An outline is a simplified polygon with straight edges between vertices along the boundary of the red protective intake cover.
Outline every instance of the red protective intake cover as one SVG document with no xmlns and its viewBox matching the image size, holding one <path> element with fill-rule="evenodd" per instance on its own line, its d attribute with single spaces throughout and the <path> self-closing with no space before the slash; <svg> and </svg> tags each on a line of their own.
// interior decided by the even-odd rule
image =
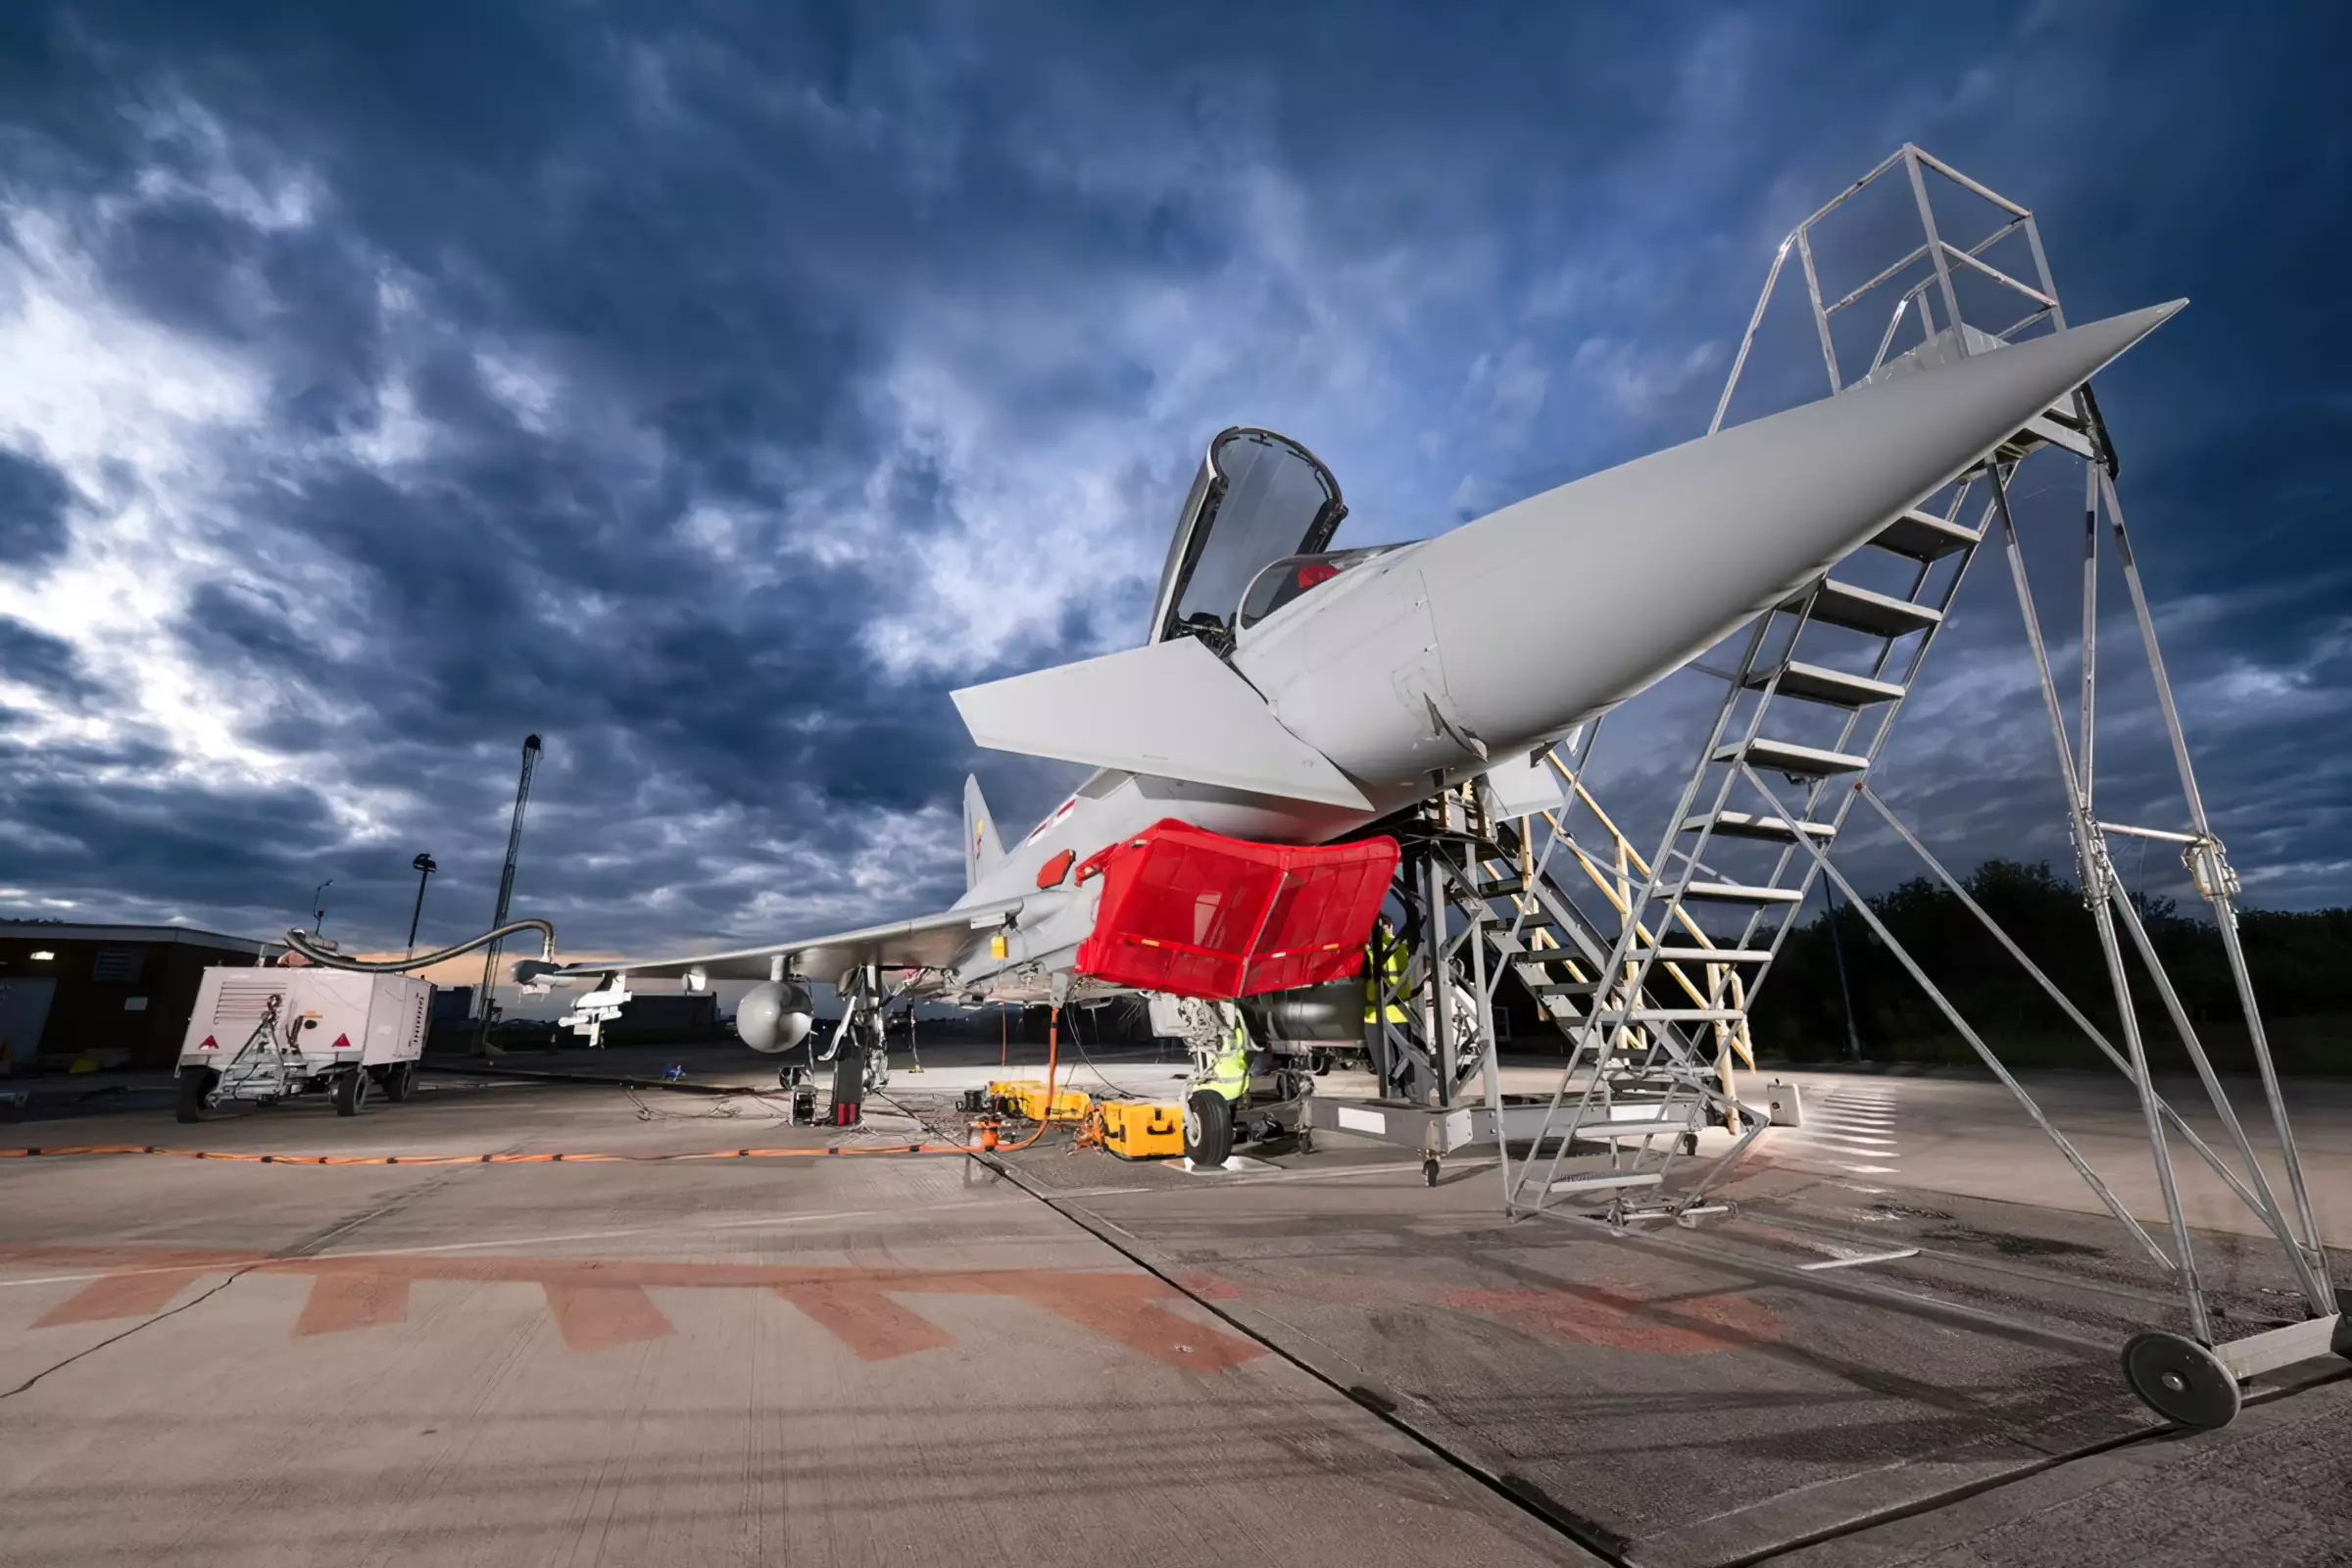
<svg viewBox="0 0 2352 1568">
<path fill-rule="evenodd" d="M 1327 847 L 1279 846 L 1231 839 L 1169 818 L 1089 859 L 1102 861 L 1104 887 L 1094 932 L 1079 948 L 1075 966 L 1081 974 L 1117 985 L 1215 1001 L 1344 980 L 1359 971 L 1366 942 L 1400 857 L 1396 841 L 1385 837 Z"/>
</svg>

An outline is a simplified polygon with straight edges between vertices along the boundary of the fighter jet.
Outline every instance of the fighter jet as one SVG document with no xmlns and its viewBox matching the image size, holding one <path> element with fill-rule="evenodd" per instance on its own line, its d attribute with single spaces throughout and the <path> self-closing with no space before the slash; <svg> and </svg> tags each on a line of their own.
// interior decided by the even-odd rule
<svg viewBox="0 0 2352 1568">
<path fill-rule="evenodd" d="M 752 1050 L 785 1054 L 809 1040 L 812 981 L 836 985 L 849 1005 L 831 1042 L 837 1099 L 858 1094 L 854 1034 L 889 998 L 1065 1005 L 1134 992 L 1170 1004 L 1207 1070 L 1237 1001 L 1322 986 L 1354 976 L 1399 854 L 1382 821 L 1466 780 L 1529 771 L 1544 750 L 1792 596 L 1913 506 L 1966 472 L 2177 312 L 2180 301 L 2014 344 L 1923 359 L 1834 397 L 1725 430 L 1557 487 L 1434 537 L 1392 547 L 1331 551 L 1346 507 L 1332 473 L 1301 445 L 1263 429 L 1230 428 L 1210 442 L 1181 514 L 1141 646 L 953 693 L 969 734 L 981 747 L 1091 765 L 1089 777 L 1013 847 L 1002 842 L 975 779 L 964 796 L 965 895 L 946 910 L 889 924 L 651 961 L 518 967 L 518 978 L 603 982 L 582 1006 L 592 1019 L 635 979 L 752 980 L 736 1027 Z M 1188 1108 L 1189 1144 L 1220 1160 L 1216 1094 L 1202 1089 Z M 1616 584 L 1569 604 L 1563 584 Z"/>
</svg>

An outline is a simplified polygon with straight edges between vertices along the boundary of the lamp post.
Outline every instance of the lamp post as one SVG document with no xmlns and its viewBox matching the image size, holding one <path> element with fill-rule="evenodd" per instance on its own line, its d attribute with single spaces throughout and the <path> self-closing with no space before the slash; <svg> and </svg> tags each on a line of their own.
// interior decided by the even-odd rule
<svg viewBox="0 0 2352 1568">
<path fill-rule="evenodd" d="M 330 877 L 315 889 L 313 902 L 314 906 L 314 936 L 322 933 L 323 917 L 322 894 L 333 883 Z"/>
<path fill-rule="evenodd" d="M 437 865 L 429 854 L 419 853 L 411 863 L 419 873 L 418 889 L 413 913 L 411 930 L 408 942 L 407 956 L 413 956 L 421 911 L 421 906 L 429 876 L 437 869 Z"/>
</svg>

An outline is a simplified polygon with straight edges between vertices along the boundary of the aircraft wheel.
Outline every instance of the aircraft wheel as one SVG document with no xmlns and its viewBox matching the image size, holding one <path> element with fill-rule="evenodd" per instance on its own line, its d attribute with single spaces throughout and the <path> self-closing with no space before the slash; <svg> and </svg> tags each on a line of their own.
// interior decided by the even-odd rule
<svg viewBox="0 0 2352 1568">
<path fill-rule="evenodd" d="M 2228 1425 L 2239 1411 L 2242 1395 L 2236 1379 L 2208 1348 L 2187 1338 L 2168 1333 L 2141 1333 L 2126 1343 L 2122 1355 L 2125 1374 L 2134 1393 L 2155 1411 L 2180 1425 L 2197 1429 L 2215 1429 Z"/>
<path fill-rule="evenodd" d="M 333 1089 L 333 1103 L 337 1115 L 347 1117 L 357 1115 L 366 1102 L 370 1079 L 365 1069 L 351 1069 L 339 1075 Z"/>
<path fill-rule="evenodd" d="M 416 1074 L 416 1063 L 412 1060 L 392 1064 L 387 1067 L 380 1082 L 385 1098 L 389 1102 L 400 1103 L 408 1100 L 414 1091 Z"/>
<path fill-rule="evenodd" d="M 1196 1166 L 1219 1167 L 1225 1164 L 1230 1154 L 1234 1137 L 1233 1103 L 1212 1090 L 1198 1090 L 1187 1099 L 1184 1116 L 1184 1152 Z"/>
<path fill-rule="evenodd" d="M 1429 1156 L 1423 1161 L 1422 1170 L 1425 1186 L 1433 1188 L 1438 1184 L 1441 1172 L 1441 1162 L 1436 1156 Z"/>
<path fill-rule="evenodd" d="M 217 1077 L 215 1069 L 196 1068 L 179 1073 L 174 1116 L 179 1123 L 188 1124 L 199 1122 L 206 1107 L 206 1100 Z"/>
<path fill-rule="evenodd" d="M 1333 1054 L 1327 1051 L 1310 1052 L 1309 1058 L 1309 1069 L 1312 1075 L 1318 1077 L 1326 1076 L 1332 1071 L 1334 1062 Z"/>
</svg>

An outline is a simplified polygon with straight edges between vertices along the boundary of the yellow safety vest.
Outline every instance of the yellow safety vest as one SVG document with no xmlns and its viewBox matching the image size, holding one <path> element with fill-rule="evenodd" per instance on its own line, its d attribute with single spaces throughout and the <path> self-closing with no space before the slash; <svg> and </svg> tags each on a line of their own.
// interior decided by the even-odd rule
<svg viewBox="0 0 2352 1568">
<path fill-rule="evenodd" d="M 1248 1034 L 1245 1026 L 1237 1022 L 1227 1049 L 1213 1061 L 1206 1075 L 1194 1081 L 1194 1089 L 1207 1089 L 1230 1101 L 1238 1101 L 1248 1089 Z"/>
<path fill-rule="evenodd" d="M 1407 956 L 1403 942 L 1392 936 L 1384 940 L 1377 932 L 1367 947 L 1364 1022 L 1368 1025 L 1382 1020 L 1380 998 L 1385 988 L 1395 996 L 1386 1007 L 1386 1022 L 1401 1025 L 1408 1021 L 1402 1003 L 1410 999 L 1406 983 Z"/>
</svg>

